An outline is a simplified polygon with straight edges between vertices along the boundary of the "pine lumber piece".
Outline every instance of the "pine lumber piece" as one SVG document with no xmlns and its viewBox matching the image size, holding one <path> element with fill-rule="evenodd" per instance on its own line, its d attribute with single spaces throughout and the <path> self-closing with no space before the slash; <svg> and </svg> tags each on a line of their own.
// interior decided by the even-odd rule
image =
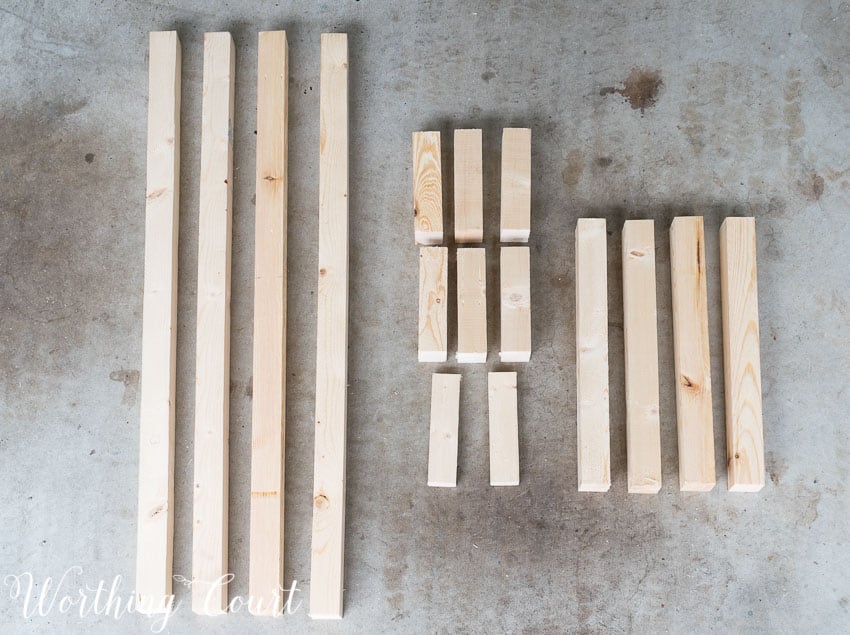
<svg viewBox="0 0 850 635">
<path fill-rule="evenodd" d="M 504 128 L 502 137 L 500 242 L 509 243 L 527 243 L 530 235 L 531 205 L 531 130 L 527 128 Z"/>
<path fill-rule="evenodd" d="M 412 138 L 413 172 L 414 177 L 413 194 L 415 241 L 417 245 L 440 245 L 443 241 L 443 221 L 441 155 L 440 135 L 438 131 L 413 132 Z"/>
<path fill-rule="evenodd" d="M 321 37 L 320 75 L 319 246 L 315 439 L 310 599 L 310 616 L 315 619 L 339 619 L 343 613 L 347 394 L 349 210 L 348 205 L 348 169 L 349 137 L 348 114 L 348 41 L 345 33 L 324 33 Z"/>
<path fill-rule="evenodd" d="M 722 223 L 720 231 L 720 259 L 726 417 L 727 458 L 728 468 L 728 490 L 738 492 L 753 492 L 761 490 L 765 483 L 765 469 L 760 362 L 755 218 L 729 218 Z"/>
<path fill-rule="evenodd" d="M 432 373 L 432 380 L 428 474 L 428 485 L 432 487 L 455 487 L 457 482 L 458 433 L 459 419 L 459 406 L 461 374 Z"/>
<path fill-rule="evenodd" d="M 459 129 L 454 131 L 454 171 L 455 217 L 454 234 L 456 243 L 479 243 L 483 241 L 483 181 L 482 158 L 482 129 Z"/>
<path fill-rule="evenodd" d="M 702 216 L 674 218 L 670 231 L 670 247 L 677 423 L 680 490 L 685 491 L 710 491 L 715 485 L 714 447 L 707 304 L 704 229 Z"/>
<path fill-rule="evenodd" d="M 610 488 L 610 454 L 607 305 L 607 266 L 606 219 L 578 219 L 575 236 L 576 272 L 576 350 L 577 372 L 577 445 L 578 491 L 603 492 Z"/>
<path fill-rule="evenodd" d="M 287 243 L 288 75 L 288 45 L 285 31 L 259 32 L 258 41 L 257 129 L 255 240 L 255 267 L 250 522 L 249 539 L 249 609 L 254 615 L 277 615 L 283 608 L 284 455 L 285 451 Z"/>
<path fill-rule="evenodd" d="M 447 327 L 448 269 L 448 247 L 420 247 L 419 262 L 419 317 L 418 362 L 445 362 L 447 358 Z"/>
<path fill-rule="evenodd" d="M 457 253 L 457 294 L 458 326 L 458 347 L 456 357 L 458 363 L 485 363 L 487 356 L 486 256 L 484 248 L 458 248 Z"/>
<path fill-rule="evenodd" d="M 180 150 L 181 47 L 176 31 L 150 33 L 146 203 L 145 220 L 145 257 L 140 424 L 139 475 L 136 581 L 136 607 L 142 613 L 166 612 L 172 593 L 172 572 L 174 501 L 173 485 L 176 358 L 176 331 Z"/>
<path fill-rule="evenodd" d="M 489 372 L 488 377 L 489 441 L 490 463 L 490 486 L 517 486 L 520 480 L 517 396 L 517 372 Z"/>
<path fill-rule="evenodd" d="M 530 255 L 528 247 L 501 247 L 500 257 L 501 329 L 501 340 L 500 361 L 505 362 L 529 362 L 531 354 L 531 304 L 530 281 Z"/>
<path fill-rule="evenodd" d="M 622 234 L 622 255 L 624 330 L 628 492 L 653 494 L 661 490 L 660 416 L 658 358 L 654 224 L 653 220 L 629 220 L 624 223 Z"/>
</svg>

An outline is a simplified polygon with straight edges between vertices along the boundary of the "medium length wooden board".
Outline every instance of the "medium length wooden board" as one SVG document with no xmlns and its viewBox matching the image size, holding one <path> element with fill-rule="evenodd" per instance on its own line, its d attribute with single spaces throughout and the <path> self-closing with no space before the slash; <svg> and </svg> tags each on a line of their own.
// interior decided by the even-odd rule
<svg viewBox="0 0 850 635">
<path fill-rule="evenodd" d="M 441 170 L 441 154 L 440 133 L 436 131 L 413 132 L 412 139 L 413 171 L 414 180 L 413 188 L 414 223 L 415 227 L 415 243 L 421 245 L 440 245 L 443 239 L 442 175 Z"/>
<path fill-rule="evenodd" d="M 428 485 L 432 487 L 455 487 L 457 482 L 458 433 L 459 421 L 459 406 L 461 375 L 433 373 L 432 378 L 431 409 L 430 422 L 428 475 Z"/>
<path fill-rule="evenodd" d="M 528 247 L 501 247 L 500 258 L 501 341 L 500 360 L 504 362 L 529 362 L 531 354 L 531 305 L 530 282 L 530 255 Z"/>
<path fill-rule="evenodd" d="M 765 468 L 761 387 L 755 218 L 729 218 L 722 223 L 720 231 L 720 259 L 725 389 L 728 484 L 729 491 L 752 492 L 761 490 L 765 483 Z"/>
<path fill-rule="evenodd" d="M 459 129 L 454 131 L 454 173 L 455 217 L 454 234 L 456 243 L 479 243 L 483 241 L 483 182 L 482 159 L 482 129 Z"/>
<path fill-rule="evenodd" d="M 150 33 L 146 203 L 145 220 L 145 250 L 140 425 L 138 522 L 137 529 L 136 606 L 141 613 L 165 612 L 172 594 L 172 556 L 174 507 L 173 503 L 176 330 L 180 148 L 181 46 L 176 31 Z"/>
<path fill-rule="evenodd" d="M 527 243 L 530 235 L 531 205 L 531 130 L 527 128 L 504 128 L 502 138 L 500 241 L 508 243 Z"/>
<path fill-rule="evenodd" d="M 445 362 L 447 358 L 447 343 L 448 257 L 448 247 L 420 247 L 419 262 L 419 307 L 418 362 Z"/>
<path fill-rule="evenodd" d="M 486 256 L 484 248 L 458 248 L 457 253 L 457 295 L 458 327 L 458 347 L 456 356 L 458 363 L 485 363 L 487 356 Z"/>
<path fill-rule="evenodd" d="M 343 613 L 343 576 L 344 554 L 347 394 L 349 209 L 348 204 L 348 164 L 349 142 L 348 111 L 348 41 L 345 33 L 326 33 L 321 35 L 320 82 L 319 231 L 315 451 L 310 598 L 310 617 L 319 619 L 341 618 Z"/>
<path fill-rule="evenodd" d="M 517 372 L 489 372 L 488 377 L 489 441 L 490 463 L 490 486 L 512 486 L 519 485 L 520 478 L 519 457 L 517 390 Z"/>
</svg>

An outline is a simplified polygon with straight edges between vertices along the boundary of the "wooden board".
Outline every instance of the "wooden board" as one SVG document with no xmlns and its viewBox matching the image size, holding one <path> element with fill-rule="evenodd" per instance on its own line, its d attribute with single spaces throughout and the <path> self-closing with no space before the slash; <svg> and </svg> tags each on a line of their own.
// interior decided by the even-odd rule
<svg viewBox="0 0 850 635">
<path fill-rule="evenodd" d="M 230 33 L 205 33 L 201 135 L 197 315 L 194 456 L 192 584 L 192 611 L 203 614 L 218 614 L 227 611 L 227 587 L 218 582 L 228 573 L 228 534 L 229 410 L 230 279 L 232 200 L 232 141 L 235 49 Z"/>
<path fill-rule="evenodd" d="M 458 248 L 457 253 L 457 295 L 458 327 L 458 347 L 456 357 L 458 363 L 485 363 L 487 356 L 486 261 L 484 248 Z"/>
<path fill-rule="evenodd" d="M 249 610 L 255 615 L 273 615 L 282 612 L 283 564 L 286 350 L 287 229 L 288 81 L 288 45 L 285 31 L 259 32 L 258 42 L 257 133 L 255 239 L 255 277 L 254 298 L 251 484 L 249 548 Z"/>
<path fill-rule="evenodd" d="M 528 242 L 530 234 L 531 200 L 531 130 L 527 128 L 504 128 L 502 138 L 501 183 L 501 207 L 500 238 L 501 242 Z"/>
<path fill-rule="evenodd" d="M 349 212 L 348 207 L 348 154 L 349 150 L 348 117 L 348 41 L 345 33 L 324 33 L 321 37 L 320 90 L 319 227 L 316 397 L 312 543 L 309 615 L 314 618 L 341 618 L 343 611 L 343 573 L 344 557 L 347 394 Z"/>
<path fill-rule="evenodd" d="M 483 184 L 482 161 L 482 131 L 478 129 L 459 129 L 454 131 L 454 173 L 455 215 L 454 234 L 456 243 L 479 243 L 483 241 Z"/>
<path fill-rule="evenodd" d="M 488 378 L 489 442 L 490 464 L 490 486 L 512 486 L 519 485 L 519 454 L 517 392 L 517 372 L 489 372 Z"/>
<path fill-rule="evenodd" d="M 654 224 L 653 220 L 630 220 L 625 222 L 622 233 L 622 260 L 624 331 L 628 492 L 654 494 L 661 489 L 661 474 L 660 422 L 656 290 Z"/>
<path fill-rule="evenodd" d="M 673 220 L 670 231 L 670 252 L 674 342 L 674 354 L 680 489 L 684 491 L 709 491 L 715 486 L 714 445 L 711 390 L 704 233 L 702 217 L 678 217 Z"/>
<path fill-rule="evenodd" d="M 415 232 L 415 243 L 422 245 L 440 245 L 443 240 L 443 221 L 440 132 L 433 131 L 414 132 L 412 137 L 413 173 L 414 178 L 413 197 Z"/>
<path fill-rule="evenodd" d="M 720 259 L 726 416 L 728 487 L 730 491 L 752 492 L 761 490 L 765 483 L 765 461 L 764 454 L 757 281 L 755 219 L 749 218 L 726 218 L 720 228 Z"/>
<path fill-rule="evenodd" d="M 610 455 L 607 310 L 607 264 L 606 223 L 605 219 L 578 219 L 575 233 L 576 281 L 577 446 L 578 491 L 602 492 L 610 489 Z"/>
<path fill-rule="evenodd" d="M 429 444 L 428 485 L 434 487 L 455 487 L 457 480 L 459 405 L 461 375 L 433 373 L 432 378 L 431 409 Z"/>
<path fill-rule="evenodd" d="M 165 612 L 172 593 L 172 546 L 174 510 L 173 501 L 176 331 L 180 149 L 181 47 L 176 31 L 150 33 L 146 206 L 145 213 L 145 249 L 141 383 L 138 520 L 137 526 L 136 607 L 141 613 Z"/>
<path fill-rule="evenodd" d="M 501 342 L 500 361 L 505 362 L 529 362 L 531 354 L 531 306 L 530 283 L 530 256 L 528 247 L 501 247 L 500 265 L 501 319 L 500 325 L 501 333 Z"/>
<path fill-rule="evenodd" d="M 419 317 L 418 358 L 419 362 L 445 362 L 447 358 L 447 343 L 448 251 L 447 247 L 420 247 L 419 262 Z"/>
</svg>

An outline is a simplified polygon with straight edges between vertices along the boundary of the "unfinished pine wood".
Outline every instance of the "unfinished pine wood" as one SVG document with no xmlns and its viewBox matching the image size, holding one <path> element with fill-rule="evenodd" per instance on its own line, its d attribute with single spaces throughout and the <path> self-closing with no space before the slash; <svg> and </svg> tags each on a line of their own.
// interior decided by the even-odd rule
<svg viewBox="0 0 850 635">
<path fill-rule="evenodd" d="M 347 393 L 348 301 L 348 211 L 348 41 L 345 33 L 324 33 L 321 37 L 320 82 L 319 235 L 315 449 L 310 597 L 310 617 L 319 619 L 341 618 L 343 613 L 343 574 L 344 556 Z"/>
<path fill-rule="evenodd" d="M 419 262 L 419 321 L 418 358 L 419 362 L 445 362 L 447 358 L 448 251 L 447 247 L 420 247 Z"/>
<path fill-rule="evenodd" d="M 432 380 L 428 473 L 428 485 L 434 487 L 455 487 L 457 480 L 458 431 L 459 417 L 459 404 L 461 375 L 433 373 Z"/>
<path fill-rule="evenodd" d="M 415 233 L 415 243 L 421 245 L 438 245 L 443 242 L 442 183 L 440 133 L 436 131 L 413 132 L 413 173 L 414 177 L 413 194 Z"/>
<path fill-rule="evenodd" d="M 530 234 L 531 204 L 531 130 L 527 128 L 504 128 L 502 138 L 501 185 L 501 207 L 500 238 L 501 242 L 522 243 L 528 242 Z"/>
<path fill-rule="evenodd" d="M 610 456 L 607 303 L 607 266 L 606 223 L 605 219 L 578 219 L 575 235 L 576 275 L 577 445 L 578 491 L 602 492 L 610 489 Z"/>
<path fill-rule="evenodd" d="M 456 357 L 458 363 L 485 363 L 487 356 L 486 278 L 485 248 L 458 248 L 457 253 L 457 295 L 458 327 L 458 347 Z"/>
<path fill-rule="evenodd" d="M 483 186 L 482 163 L 482 131 L 478 129 L 459 129 L 454 131 L 454 169 L 455 219 L 454 234 L 456 243 L 479 243 L 483 241 Z"/>
<path fill-rule="evenodd" d="M 258 39 L 257 136 L 255 234 L 255 262 L 250 524 L 249 541 L 249 609 L 255 615 L 274 615 L 283 611 L 283 563 L 286 352 L 287 225 L 288 91 L 288 45 L 285 31 L 260 32 Z"/>
<path fill-rule="evenodd" d="M 500 255 L 501 327 L 501 340 L 500 361 L 505 362 L 529 362 L 531 354 L 531 307 L 530 284 L 530 255 L 528 247 L 502 247 Z"/>
<path fill-rule="evenodd" d="M 670 247 L 677 423 L 680 489 L 684 491 L 710 491 L 715 484 L 714 448 L 711 391 L 703 217 L 675 217 L 670 228 Z"/>
<path fill-rule="evenodd" d="M 146 207 L 140 425 L 138 521 L 137 525 L 136 606 L 141 613 L 165 612 L 172 592 L 172 568 L 175 383 L 176 317 L 177 295 L 181 67 L 181 45 L 176 32 L 150 32 Z"/>
<path fill-rule="evenodd" d="M 514 486 L 520 484 L 517 396 L 517 372 L 489 372 L 488 377 L 489 439 L 490 463 L 490 486 Z"/>
<path fill-rule="evenodd" d="M 728 490 L 740 492 L 754 492 L 763 489 L 765 478 L 759 334 L 755 218 L 726 218 L 720 228 L 720 259 L 726 418 Z"/>
<path fill-rule="evenodd" d="M 624 331 L 628 492 L 633 493 L 655 494 L 661 489 L 660 423 L 655 258 L 654 225 L 653 220 L 630 220 L 625 222 L 622 233 L 622 256 Z"/>
<path fill-rule="evenodd" d="M 193 545 L 192 564 L 192 610 L 197 613 L 214 615 L 225 612 L 227 607 L 227 587 L 219 582 L 228 572 L 229 391 L 230 289 L 232 178 L 232 140 L 235 50 L 230 33 L 205 33 L 201 135 L 197 315 L 194 459 Z"/>
</svg>

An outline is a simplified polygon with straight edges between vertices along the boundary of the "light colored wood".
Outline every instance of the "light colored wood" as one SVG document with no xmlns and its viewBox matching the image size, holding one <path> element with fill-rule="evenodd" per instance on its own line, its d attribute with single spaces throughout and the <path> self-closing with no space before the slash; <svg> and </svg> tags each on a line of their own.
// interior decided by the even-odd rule
<svg viewBox="0 0 850 635">
<path fill-rule="evenodd" d="M 229 392 L 230 282 L 232 199 L 232 140 L 235 50 L 230 32 L 205 33 L 201 135 L 197 315 L 194 456 L 192 587 L 192 610 L 196 613 L 213 615 L 226 612 L 228 587 L 219 583 L 228 573 Z"/>
<path fill-rule="evenodd" d="M 258 42 L 257 133 L 255 239 L 255 277 L 254 300 L 251 483 L 249 550 L 249 610 L 256 615 L 275 615 L 282 611 L 285 600 L 282 596 L 283 579 L 284 480 L 286 365 L 287 214 L 288 98 L 288 45 L 285 31 L 259 32 Z"/>
<path fill-rule="evenodd" d="M 764 454 L 757 281 L 755 218 L 730 218 L 723 222 L 720 231 L 720 259 L 725 389 L 728 485 L 729 491 L 752 492 L 761 490 L 765 483 L 765 463 Z"/>
<path fill-rule="evenodd" d="M 319 235 L 315 450 L 310 598 L 310 617 L 320 619 L 341 618 L 343 611 L 343 572 L 344 566 L 346 433 L 347 409 L 348 288 L 349 215 L 348 202 L 348 155 L 349 151 L 348 108 L 348 41 L 345 33 L 323 33 L 321 39 L 320 85 Z"/>
<path fill-rule="evenodd" d="M 674 354 L 680 489 L 684 491 L 709 491 L 715 486 L 715 464 L 711 389 L 703 217 L 678 217 L 673 220 L 670 231 L 670 252 L 674 342 Z"/>
<path fill-rule="evenodd" d="M 661 489 L 660 419 L 657 327 L 654 222 L 650 220 L 630 220 L 625 222 L 622 233 L 623 298 L 624 328 L 628 492 L 654 494 Z"/>
<path fill-rule="evenodd" d="M 138 521 L 137 529 L 136 606 L 141 613 L 165 612 L 172 594 L 172 567 L 175 386 L 176 317 L 177 293 L 180 139 L 181 48 L 176 31 L 150 33 L 146 206 L 145 217 L 145 258 L 141 384 Z"/>
<path fill-rule="evenodd" d="M 434 131 L 414 132 L 412 137 L 413 173 L 414 177 L 413 194 L 415 233 L 415 243 L 421 245 L 440 245 L 443 240 L 443 219 L 440 133 Z"/>
<path fill-rule="evenodd" d="M 605 219 L 578 219 L 575 235 L 576 284 L 577 443 L 578 491 L 603 492 L 610 488 L 610 453 L 607 308 L 607 264 L 606 223 Z"/>
<path fill-rule="evenodd" d="M 528 247 L 501 247 L 500 258 L 501 328 L 501 340 L 500 361 L 505 362 L 529 362 L 531 354 L 531 306 L 530 283 L 530 256 Z"/>
<path fill-rule="evenodd" d="M 457 253 L 457 294 L 458 326 L 458 347 L 456 357 L 458 363 L 485 363 L 487 356 L 486 256 L 484 248 L 458 248 Z"/>
<path fill-rule="evenodd" d="M 457 480 L 458 431 L 459 419 L 459 406 L 461 375 L 433 373 L 432 380 L 428 474 L 428 485 L 434 487 L 455 487 Z"/>
<path fill-rule="evenodd" d="M 488 377 L 489 441 L 490 465 L 490 486 L 517 486 L 520 480 L 517 396 L 517 372 L 489 372 Z"/>
<path fill-rule="evenodd" d="M 447 358 L 447 309 L 448 287 L 448 249 L 444 247 L 420 247 L 419 262 L 419 317 L 418 362 L 445 362 Z"/>
<path fill-rule="evenodd" d="M 478 129 L 459 129 L 454 131 L 454 173 L 455 215 L 454 234 L 456 243 L 479 243 L 483 241 L 483 185 L 482 162 L 482 131 Z"/>
<path fill-rule="evenodd" d="M 531 130 L 527 128 L 504 128 L 502 138 L 501 179 L 501 207 L 500 238 L 501 242 L 513 243 L 517 242 L 522 243 L 528 242 L 530 234 L 531 206 Z"/>
</svg>

